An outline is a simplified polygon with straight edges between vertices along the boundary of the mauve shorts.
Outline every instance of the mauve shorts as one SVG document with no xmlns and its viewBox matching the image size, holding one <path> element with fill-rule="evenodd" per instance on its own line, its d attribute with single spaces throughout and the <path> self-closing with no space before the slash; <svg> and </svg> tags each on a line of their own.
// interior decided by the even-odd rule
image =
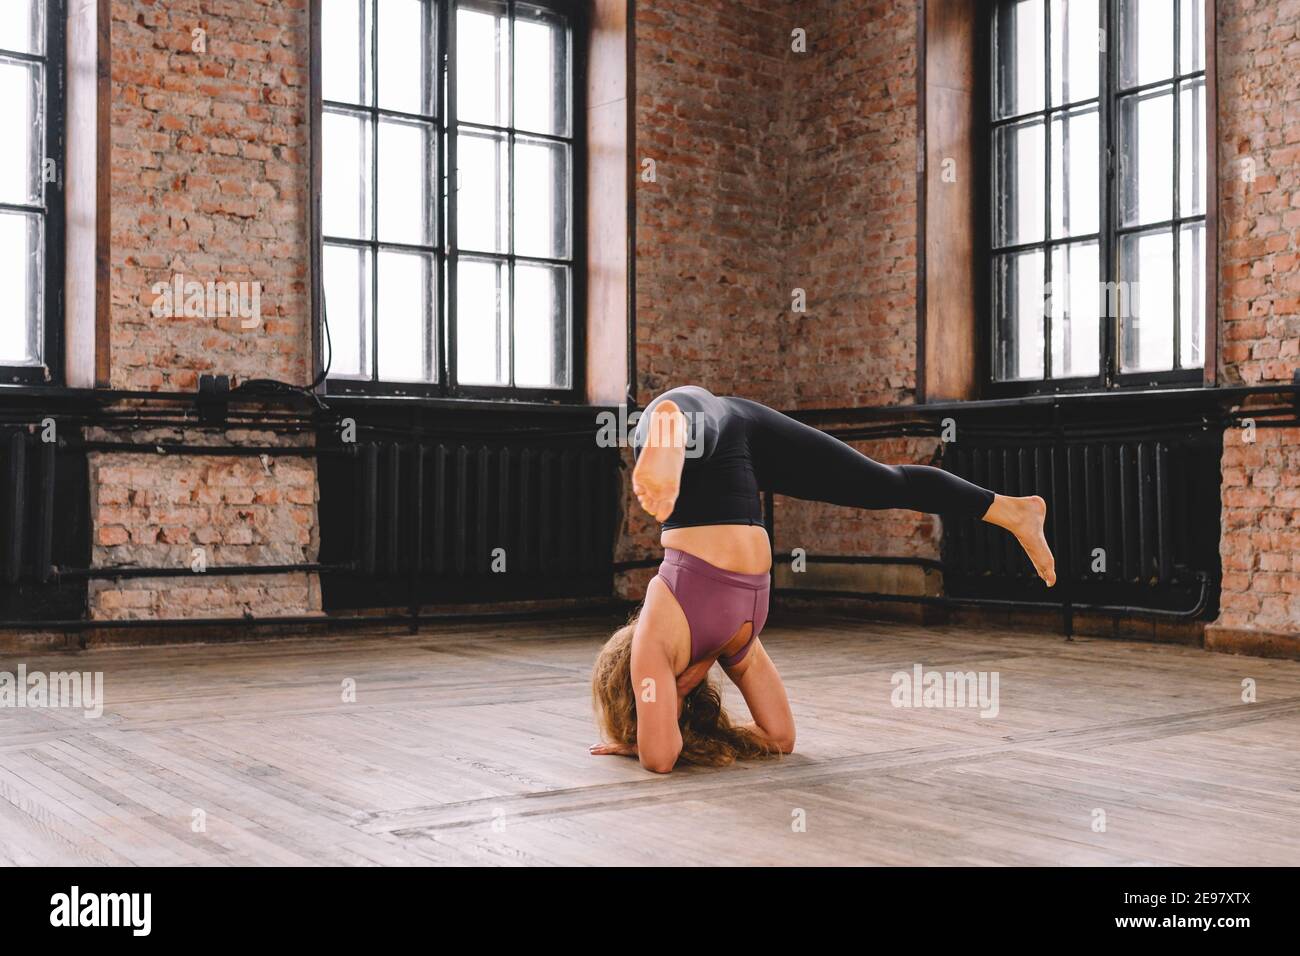
<svg viewBox="0 0 1300 956">
<path fill-rule="evenodd" d="M 726 667 L 731 667 L 743 660 L 765 625 L 768 613 L 770 590 L 770 574 L 745 574 L 722 569 L 698 557 L 669 547 L 657 574 L 667 585 L 684 611 L 689 626 L 691 646 L 691 664 L 713 655 L 733 637 L 746 622 L 752 622 L 752 637 L 736 654 L 718 659 Z"/>
</svg>

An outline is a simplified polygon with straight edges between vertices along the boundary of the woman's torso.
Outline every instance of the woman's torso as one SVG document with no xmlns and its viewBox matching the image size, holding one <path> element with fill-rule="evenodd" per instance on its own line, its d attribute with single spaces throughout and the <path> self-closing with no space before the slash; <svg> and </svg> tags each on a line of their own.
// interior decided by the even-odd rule
<svg viewBox="0 0 1300 956">
<path fill-rule="evenodd" d="M 656 404 L 671 398 L 687 416 L 690 441 L 676 507 L 661 531 L 660 543 L 663 548 L 680 550 L 723 570 L 745 574 L 766 574 L 772 567 L 771 542 L 764 526 L 751 435 L 753 414 L 746 400 L 715 396 L 696 386 L 681 386 L 659 396 L 645 411 L 642 421 L 647 422 Z M 736 653 L 749 639 L 749 624 L 744 624 L 721 649 L 722 654 Z M 678 674 L 690 663 L 692 648 L 688 636 L 672 653 Z M 638 448 L 646 439 L 646 428 L 638 428 Z"/>
<path fill-rule="evenodd" d="M 772 566 L 771 546 L 766 530 L 761 526 L 727 524 L 689 527 L 663 530 L 660 539 L 661 546 L 678 550 L 705 561 L 717 568 L 743 574 L 766 574 Z M 688 626 L 672 642 L 670 653 L 674 674 L 682 674 L 694 661 L 696 648 Z M 711 657 L 736 655 L 752 638 L 752 625 L 748 622 L 738 622 L 738 629 L 720 646 L 714 648 Z M 672 633 L 671 629 L 665 628 L 661 633 Z M 669 590 L 670 601 L 677 602 Z"/>
<path fill-rule="evenodd" d="M 765 530 L 760 498 L 754 428 L 754 404 L 742 399 L 717 396 L 698 386 L 679 386 L 658 396 L 646 409 L 637 428 L 636 449 L 654 440 L 648 429 L 655 406 L 670 398 L 687 417 L 688 445 L 675 507 L 663 526 L 662 545 L 691 553 L 728 570 L 743 570 L 730 565 L 740 561 L 746 572 L 758 562 L 770 562 L 770 547 Z M 767 571 L 767 563 L 751 573 Z"/>
<path fill-rule="evenodd" d="M 672 548 L 686 552 L 724 570 L 749 574 L 767 573 L 772 566 L 771 544 L 765 528 L 753 525 L 719 524 L 665 529 L 661 534 L 660 543 L 663 548 Z"/>
</svg>

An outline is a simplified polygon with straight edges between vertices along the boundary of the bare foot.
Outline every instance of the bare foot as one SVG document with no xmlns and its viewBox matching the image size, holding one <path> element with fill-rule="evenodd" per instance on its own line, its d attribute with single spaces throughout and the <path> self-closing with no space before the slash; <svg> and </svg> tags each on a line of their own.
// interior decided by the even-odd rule
<svg viewBox="0 0 1300 956">
<path fill-rule="evenodd" d="M 671 516 L 680 488 L 681 474 L 685 459 L 686 419 L 676 404 L 668 400 L 657 405 L 649 422 L 644 446 L 640 451 L 632 476 L 633 490 L 643 508 L 661 522 Z"/>
<path fill-rule="evenodd" d="M 1056 582 L 1055 561 L 1044 535 L 1046 503 L 1040 496 L 1018 497 L 1014 498 L 997 495 L 993 504 L 985 515 L 984 520 L 1004 528 L 1014 534 L 1029 558 L 1040 578 L 1051 588 Z"/>
</svg>

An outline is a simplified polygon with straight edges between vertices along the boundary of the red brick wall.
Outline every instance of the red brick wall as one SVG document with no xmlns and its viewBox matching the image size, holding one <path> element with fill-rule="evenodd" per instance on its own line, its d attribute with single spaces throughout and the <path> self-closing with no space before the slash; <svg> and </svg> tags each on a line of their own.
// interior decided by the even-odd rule
<svg viewBox="0 0 1300 956">
<path fill-rule="evenodd" d="M 1245 434 L 1241 429 L 1232 429 L 1224 436 L 1221 555 L 1223 566 L 1221 612 L 1216 624 L 1224 628 L 1300 631 L 1300 434 L 1297 430 L 1258 429 L 1253 444 L 1243 441 Z"/>
<path fill-rule="evenodd" d="M 795 407 L 852 407 L 912 402 L 915 385 L 916 341 L 916 187 L 917 125 L 916 102 L 916 16 L 915 3 L 823 1 L 798 5 L 792 19 L 808 31 L 808 53 L 796 58 L 798 95 L 791 97 L 794 153 L 787 202 L 790 229 L 787 256 L 793 285 L 807 289 L 809 310 L 794 323 L 781 363 L 789 381 L 786 391 Z"/>
<path fill-rule="evenodd" d="M 684 383 L 701 384 L 716 392 L 778 403 L 786 400 L 786 372 L 779 359 L 790 324 L 790 291 L 785 270 L 790 251 L 784 199 L 792 151 L 785 105 L 791 79 L 790 3 L 764 3 L 741 0 L 654 0 L 636 5 L 636 161 L 654 160 L 656 181 L 637 183 L 637 393 L 642 405 L 663 390 Z"/>
<path fill-rule="evenodd" d="M 808 34 L 808 52 L 796 58 L 795 95 L 790 98 L 794 154 L 786 200 L 790 225 L 789 283 L 807 291 L 807 313 L 795 320 L 779 362 L 786 371 L 788 403 L 792 408 L 839 408 L 912 403 L 916 381 L 916 159 L 918 146 L 916 102 L 916 9 L 913 3 L 823 1 L 799 5 L 791 16 Z M 902 511 L 864 512 L 794 501 L 777 502 L 776 547 L 784 553 L 799 546 L 816 555 L 856 554 L 938 557 L 939 519 Z M 932 440 L 904 439 L 851 443 L 865 454 L 888 463 L 930 463 L 936 445 Z"/>
<path fill-rule="evenodd" d="M 210 371 L 304 383 L 309 380 L 311 336 L 307 290 L 308 248 L 306 130 L 309 45 L 306 0 L 112 0 L 112 237 L 111 384 L 119 388 L 194 391 L 199 373 Z M 154 283 L 171 282 L 177 272 L 194 281 L 240 281 L 260 283 L 262 322 L 257 328 L 243 329 L 238 318 L 154 318 Z M 206 52 L 193 52 L 195 28 L 205 31 Z"/>
<path fill-rule="evenodd" d="M 915 383 L 916 200 L 915 8 L 909 3 L 750 4 L 659 0 L 637 8 L 637 159 L 653 158 L 658 182 L 637 184 L 638 394 L 642 402 L 668 387 L 688 381 L 784 407 L 847 407 L 910 401 Z M 791 31 L 806 31 L 807 52 L 793 52 Z M 806 292 L 807 312 L 792 309 L 794 289 Z"/>
<path fill-rule="evenodd" d="M 311 366 L 307 149 L 309 32 L 307 0 L 112 0 L 110 385 L 121 389 L 194 392 L 203 372 L 308 383 Z M 189 568 L 193 548 L 203 548 L 209 565 L 301 563 L 317 555 L 315 468 L 311 460 L 214 457 L 112 455 L 95 455 L 90 466 L 94 564 Z M 226 577 L 193 576 L 92 583 L 89 607 L 93 618 L 230 617 L 311 613 L 320 609 L 319 584 L 305 575 Z M 247 319 L 228 308 L 222 314 L 156 315 L 156 283 L 171 285 L 177 275 L 197 284 L 243 282 L 248 306 L 256 282 L 260 315 Z M 275 445 L 278 437 L 235 431 L 214 440 Z M 202 444 L 214 435 L 169 433 L 166 437 Z M 150 441 L 151 434 L 116 432 L 113 439 Z"/>
<path fill-rule="evenodd" d="M 1300 2 L 1289 0 L 1264 3 L 1251 0 L 1220 0 L 1218 27 L 1220 242 L 1220 375 L 1225 382 L 1252 384 L 1289 381 L 1300 362 L 1300 134 L 1300 31 Z M 1244 432 L 1232 429 L 1225 437 L 1221 554 L 1224 574 L 1219 629 L 1300 632 L 1300 429 L 1258 429 L 1253 444 L 1243 442 Z"/>
<path fill-rule="evenodd" d="M 915 12 L 911 4 L 821 2 L 810 4 L 656 2 L 639 5 L 637 25 L 637 158 L 655 158 L 658 182 L 637 184 L 637 395 L 643 404 L 664 389 L 689 382 L 782 408 L 854 407 L 911 401 L 915 381 Z M 777 502 L 777 547 L 821 553 L 935 554 L 937 521 L 901 513 L 866 515 L 789 500 Z M 639 513 L 629 494 L 630 510 L 620 558 L 654 554 L 657 528 Z M 892 462 L 930 460 L 931 444 L 906 441 L 856 445 L 873 457 Z M 806 32 L 806 52 L 792 50 L 794 29 Z M 806 312 L 793 311 L 793 290 L 806 294 Z"/>
<path fill-rule="evenodd" d="M 95 567 L 134 566 L 193 569 L 198 557 L 208 566 L 297 564 L 315 560 L 318 550 L 316 470 L 313 460 L 295 457 L 163 457 L 148 452 L 141 454 L 91 454 L 92 511 L 96 516 L 92 560 Z M 196 572 L 178 578 L 164 577 L 95 581 L 90 588 L 90 613 L 94 619 L 270 616 L 307 613 L 320 610 L 319 581 L 306 575 L 207 576 Z M 277 441 L 273 433 L 235 432 L 214 436 L 196 432 L 180 436 L 170 432 L 143 432 L 133 437 L 141 441 L 181 438 L 190 443 L 233 441 L 264 445 Z M 106 434 L 91 434 L 91 439 L 113 437 Z"/>
</svg>

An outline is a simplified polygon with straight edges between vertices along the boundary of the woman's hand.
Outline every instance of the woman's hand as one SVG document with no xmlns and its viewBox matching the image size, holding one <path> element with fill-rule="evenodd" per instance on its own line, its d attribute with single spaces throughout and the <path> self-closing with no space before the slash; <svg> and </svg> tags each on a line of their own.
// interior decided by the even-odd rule
<svg viewBox="0 0 1300 956">
<path fill-rule="evenodd" d="M 630 756 L 634 757 L 638 756 L 636 745 L 598 743 L 590 746 L 589 752 L 594 755 L 607 755 Z"/>
</svg>

